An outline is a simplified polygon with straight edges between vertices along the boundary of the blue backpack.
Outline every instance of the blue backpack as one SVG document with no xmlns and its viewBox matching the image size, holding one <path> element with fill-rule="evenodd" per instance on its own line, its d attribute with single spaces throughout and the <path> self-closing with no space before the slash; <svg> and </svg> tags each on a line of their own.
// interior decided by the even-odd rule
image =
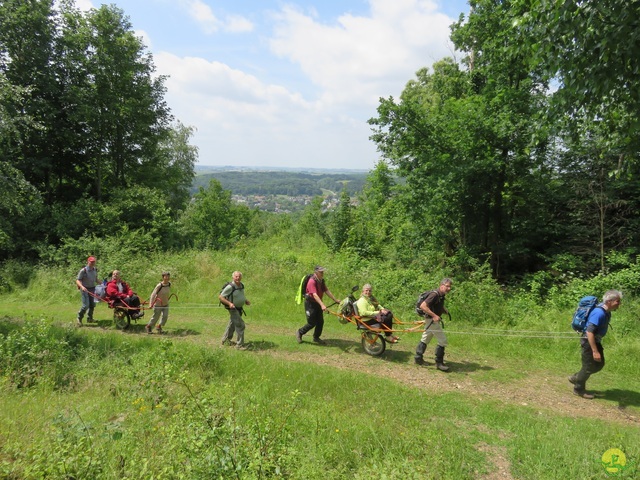
<svg viewBox="0 0 640 480">
<path fill-rule="evenodd" d="M 571 325 L 575 331 L 581 334 L 585 332 L 588 318 L 592 311 L 599 303 L 597 296 L 586 296 L 581 298 L 573 317 Z"/>
</svg>

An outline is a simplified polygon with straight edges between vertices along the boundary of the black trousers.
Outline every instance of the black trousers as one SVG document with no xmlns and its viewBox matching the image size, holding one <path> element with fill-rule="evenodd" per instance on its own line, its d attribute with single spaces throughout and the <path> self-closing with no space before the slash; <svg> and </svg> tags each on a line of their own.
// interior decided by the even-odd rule
<svg viewBox="0 0 640 480">
<path fill-rule="evenodd" d="M 377 324 L 384 325 L 386 329 L 383 328 L 385 335 L 389 336 L 393 333 L 385 329 L 392 330 L 393 326 L 393 315 L 391 311 L 387 311 L 389 312 L 385 314 L 380 313 L 374 318 L 362 322 L 370 326 L 373 326 Z"/>
<path fill-rule="evenodd" d="M 324 322 L 324 317 L 323 312 L 319 304 L 314 301 L 306 299 L 305 302 L 305 310 L 307 322 L 304 326 L 299 329 L 299 332 L 302 336 L 312 329 L 314 329 L 313 338 L 320 338 L 323 330 Z"/>
<path fill-rule="evenodd" d="M 574 390 L 578 392 L 584 392 L 586 388 L 586 383 L 592 374 L 596 373 L 603 369 L 605 365 L 605 359 L 602 344 L 600 343 L 596 343 L 597 348 L 601 356 L 601 362 L 594 361 L 592 349 L 587 339 L 588 338 L 581 338 L 581 346 L 582 354 L 581 352 L 582 367 L 580 371 L 575 374 Z"/>
</svg>

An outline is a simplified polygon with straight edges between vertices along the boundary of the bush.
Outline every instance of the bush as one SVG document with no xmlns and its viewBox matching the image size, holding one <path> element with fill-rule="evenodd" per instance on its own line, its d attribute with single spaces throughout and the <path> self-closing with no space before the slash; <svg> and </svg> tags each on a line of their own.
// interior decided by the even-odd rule
<svg viewBox="0 0 640 480">
<path fill-rule="evenodd" d="M 6 336 L 0 337 L 0 373 L 5 376 L 9 384 L 17 388 L 28 388 L 37 384 L 42 380 L 49 383 L 56 389 L 70 384 L 72 377 L 70 365 L 70 361 L 73 355 L 73 351 L 63 331 L 53 328 L 43 320 L 36 322 L 25 322 L 21 327 L 11 331 Z"/>
<path fill-rule="evenodd" d="M 5 292 L 10 292 L 16 289 L 26 288 L 28 285 L 35 272 L 33 264 L 12 259 L 4 262 L 0 265 L 0 293 Z"/>
</svg>

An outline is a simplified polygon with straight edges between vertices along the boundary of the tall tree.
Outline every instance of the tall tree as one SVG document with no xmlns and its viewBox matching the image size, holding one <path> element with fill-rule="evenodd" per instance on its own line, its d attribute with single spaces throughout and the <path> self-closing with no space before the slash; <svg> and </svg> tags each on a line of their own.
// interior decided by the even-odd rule
<svg viewBox="0 0 640 480">
<path fill-rule="evenodd" d="M 93 85 L 92 114 L 87 120 L 91 139 L 90 161 L 95 165 L 96 195 L 99 200 L 102 196 L 103 182 L 105 187 L 134 185 L 140 181 L 135 179 L 142 173 L 142 166 L 162 169 L 158 161 L 159 144 L 165 134 L 172 116 L 164 100 L 164 76 L 153 76 L 155 70 L 151 55 L 146 52 L 141 40 L 135 36 L 130 23 L 123 11 L 112 5 L 103 5 L 99 9 L 90 11 L 87 18 L 91 34 L 88 63 Z"/>
<path fill-rule="evenodd" d="M 514 14 L 509 2 L 486 1 L 473 2 L 470 17 L 452 26 L 452 39 L 458 49 L 466 53 L 464 71 L 449 58 L 433 64 L 433 74 L 424 69 L 418 72 L 416 79 L 408 83 L 398 103 L 391 99 L 381 101 L 378 118 L 370 120 L 376 128 L 372 137 L 380 149 L 407 179 L 406 204 L 430 246 L 450 252 L 463 248 L 481 256 L 488 255 L 496 275 L 508 274 L 510 270 L 532 268 L 545 241 L 544 222 L 539 222 L 544 212 L 545 186 L 549 170 L 546 165 L 544 130 L 539 130 L 533 116 L 545 105 L 545 83 L 543 77 L 529 69 L 527 51 L 512 55 L 508 46 L 518 38 L 509 33 Z M 531 148 L 532 139 L 536 139 L 538 148 Z"/>
<path fill-rule="evenodd" d="M 175 213 L 185 208 L 190 196 L 189 190 L 195 177 L 194 167 L 198 157 L 198 148 L 189 143 L 190 139 L 194 132 L 194 128 L 186 126 L 177 121 L 163 136 L 158 145 L 158 152 L 154 162 L 146 162 L 140 170 L 141 179 L 150 187 L 160 189 L 167 197 L 167 203 Z"/>
</svg>

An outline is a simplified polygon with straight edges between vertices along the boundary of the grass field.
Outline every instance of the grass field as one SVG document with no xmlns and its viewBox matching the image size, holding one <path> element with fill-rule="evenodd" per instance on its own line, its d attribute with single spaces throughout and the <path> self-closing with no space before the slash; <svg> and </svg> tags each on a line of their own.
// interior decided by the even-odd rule
<svg viewBox="0 0 640 480">
<path fill-rule="evenodd" d="M 48 282 L 69 273 L 42 270 L 27 287 L 0 297 L 2 376 L 0 408 L 0 478 L 193 479 L 221 478 L 540 479 L 638 478 L 640 454 L 640 386 L 638 337 L 612 331 L 605 340 L 607 367 L 589 381 L 598 398 L 590 402 L 573 396 L 566 377 L 580 367 L 577 338 L 565 336 L 567 323 L 554 320 L 572 312 L 549 312 L 550 318 L 527 326 L 478 325 L 462 310 L 456 311 L 456 290 L 449 301 L 454 320 L 446 324 L 450 343 L 446 357 L 453 370 L 446 374 L 433 369 L 433 345 L 427 350 L 428 367 L 413 365 L 413 352 L 420 333 L 401 333 L 402 340 L 378 359 L 363 353 L 358 332 L 327 314 L 325 332 L 326 346 L 295 342 L 294 331 L 305 322 L 301 307 L 293 303 L 293 294 L 305 266 L 315 263 L 295 252 L 248 257 L 241 249 L 226 255 L 206 253 L 151 259 L 154 268 L 123 276 L 148 296 L 161 270 L 170 269 L 178 301 L 173 301 L 166 335 L 145 335 L 142 322 L 123 333 L 112 327 L 111 312 L 104 304 L 96 307 L 97 324 L 79 329 L 73 327 L 80 297 L 66 278 L 56 295 L 49 294 Z M 253 302 L 246 312 L 248 351 L 219 346 L 228 314 L 214 298 L 234 269 L 243 270 L 247 296 Z M 337 297 L 343 296 L 354 279 L 330 265 L 326 280 Z M 411 320 L 410 305 L 398 305 L 383 301 L 402 319 Z M 624 459 L 604 467 L 601 459 L 610 460 L 612 454 L 624 453 Z M 621 319 L 636 309 L 630 301 L 618 311 Z M 553 338 L 543 338 L 526 330 L 544 331 L 545 324 Z"/>
</svg>

